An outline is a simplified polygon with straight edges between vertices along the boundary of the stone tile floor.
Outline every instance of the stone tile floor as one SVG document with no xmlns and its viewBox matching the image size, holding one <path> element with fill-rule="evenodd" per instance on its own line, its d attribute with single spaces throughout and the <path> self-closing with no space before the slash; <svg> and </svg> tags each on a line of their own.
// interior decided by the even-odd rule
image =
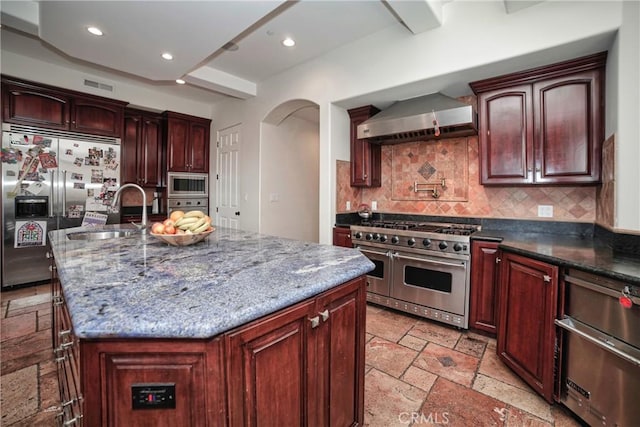
<svg viewBox="0 0 640 427">
<path fill-rule="evenodd" d="M 570 413 L 558 405 L 549 405 L 509 370 L 495 355 L 495 339 L 371 305 L 367 309 L 366 370 L 365 381 L 365 425 L 375 427 L 432 425 L 469 426 L 580 426 Z M 40 285 L 1 293 L 0 378 L 1 417 L 0 426 L 55 426 L 55 415 L 59 410 L 59 395 L 51 344 L 50 285 Z"/>
</svg>

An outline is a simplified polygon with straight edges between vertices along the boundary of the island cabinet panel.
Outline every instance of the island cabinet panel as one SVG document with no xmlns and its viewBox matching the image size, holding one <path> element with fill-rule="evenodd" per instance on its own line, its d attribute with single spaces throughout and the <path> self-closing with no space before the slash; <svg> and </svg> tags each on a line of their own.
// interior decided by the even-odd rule
<svg viewBox="0 0 640 427">
<path fill-rule="evenodd" d="M 364 278 L 358 278 L 305 302 L 231 332 L 226 336 L 227 372 L 229 399 L 229 426 L 283 425 L 310 426 L 349 426 L 362 425 L 363 421 L 365 309 Z"/>
<path fill-rule="evenodd" d="M 497 341 L 497 351 L 500 359 L 549 402 L 553 402 L 555 351 L 556 338 L 554 322 L 557 315 L 558 267 L 543 262 L 503 251 L 501 258 L 499 301 L 499 319 Z"/>
<path fill-rule="evenodd" d="M 470 327 L 473 328 L 496 334 L 497 316 L 497 298 L 498 276 L 498 242 L 473 240 L 471 246 L 471 274 L 470 317 Z"/>
<path fill-rule="evenodd" d="M 482 185 L 527 185 L 598 184 L 601 179 L 601 149 L 604 138 L 604 91 L 606 52 L 568 61 L 470 83 L 471 87 L 478 96 L 480 179 Z"/>
<path fill-rule="evenodd" d="M 381 146 L 377 144 L 372 144 L 366 139 L 358 139 L 357 134 L 357 126 L 381 110 L 371 105 L 348 110 L 350 118 L 350 141 L 351 187 L 381 187 Z"/>
<path fill-rule="evenodd" d="M 123 132 L 125 102 L 40 84 L 7 77 L 2 77 L 3 122 L 31 126 L 119 138 Z"/>
<path fill-rule="evenodd" d="M 83 356 L 82 368 L 85 412 L 83 421 L 86 426 L 175 426 L 179 425 L 200 426 L 218 426 L 226 424 L 222 338 L 209 341 L 195 340 L 144 340 L 84 341 L 81 345 Z M 174 408 L 154 408 L 152 403 L 141 409 L 134 407 L 134 400 L 139 400 L 133 392 L 133 386 L 140 386 L 152 391 L 172 384 L 175 388 Z"/>
<path fill-rule="evenodd" d="M 208 173 L 209 169 L 210 135 L 210 130 L 211 120 L 172 112 L 164 112 L 166 130 L 167 168 L 169 172 L 179 172 Z"/>
</svg>

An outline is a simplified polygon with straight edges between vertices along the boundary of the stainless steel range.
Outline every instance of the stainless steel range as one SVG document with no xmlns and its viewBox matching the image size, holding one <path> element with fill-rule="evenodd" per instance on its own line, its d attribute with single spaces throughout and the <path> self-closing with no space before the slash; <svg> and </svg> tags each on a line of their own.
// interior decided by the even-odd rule
<svg viewBox="0 0 640 427">
<path fill-rule="evenodd" d="M 365 224 L 351 226 L 351 234 L 354 245 L 377 266 L 367 277 L 367 300 L 382 305 L 453 325 L 464 329 L 468 328 L 470 260 L 470 235 L 480 229 L 479 225 L 398 221 L 373 221 Z"/>
</svg>

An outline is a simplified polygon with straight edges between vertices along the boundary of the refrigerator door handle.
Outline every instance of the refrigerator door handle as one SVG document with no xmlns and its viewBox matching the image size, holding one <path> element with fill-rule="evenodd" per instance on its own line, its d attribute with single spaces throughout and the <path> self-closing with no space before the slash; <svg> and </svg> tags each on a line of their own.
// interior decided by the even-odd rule
<svg viewBox="0 0 640 427">
<path fill-rule="evenodd" d="M 67 192 L 66 185 L 66 179 L 67 171 L 65 170 L 66 171 L 62 171 L 62 190 L 61 194 L 62 198 L 62 209 L 61 216 L 66 218 L 67 217 L 66 196 L 66 190 Z"/>
<path fill-rule="evenodd" d="M 50 181 L 49 202 L 49 217 L 53 218 L 55 216 L 54 209 L 54 188 L 55 176 L 55 172 L 56 171 L 53 170 L 49 171 L 50 177 Z"/>
</svg>

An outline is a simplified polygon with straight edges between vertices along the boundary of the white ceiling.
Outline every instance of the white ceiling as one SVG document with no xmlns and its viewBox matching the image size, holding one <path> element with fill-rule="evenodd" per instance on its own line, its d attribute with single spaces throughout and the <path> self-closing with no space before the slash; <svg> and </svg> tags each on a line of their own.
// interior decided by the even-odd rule
<svg viewBox="0 0 640 427">
<path fill-rule="evenodd" d="M 2 50 L 74 68 L 103 77 L 131 80 L 169 94 L 183 96 L 199 101 L 215 103 L 230 96 L 244 98 L 255 96 L 257 85 L 263 80 L 348 43 L 391 26 L 399 26 L 409 34 L 416 34 L 442 26 L 442 9 L 444 4 L 454 0 L 308 0 L 293 1 L 271 0 L 146 1 L 2 1 L 0 5 L 2 21 Z M 505 14 L 537 4 L 539 0 L 503 0 Z M 98 26 L 105 32 L 102 37 L 93 36 L 85 30 L 90 25 Z M 287 36 L 295 37 L 297 44 L 292 48 L 282 47 L 281 40 Z M 232 41 L 239 47 L 235 52 L 223 49 L 224 45 Z M 161 53 L 169 51 L 175 58 L 169 62 L 161 58 Z M 175 82 L 178 77 L 188 82 L 180 87 Z"/>
</svg>

